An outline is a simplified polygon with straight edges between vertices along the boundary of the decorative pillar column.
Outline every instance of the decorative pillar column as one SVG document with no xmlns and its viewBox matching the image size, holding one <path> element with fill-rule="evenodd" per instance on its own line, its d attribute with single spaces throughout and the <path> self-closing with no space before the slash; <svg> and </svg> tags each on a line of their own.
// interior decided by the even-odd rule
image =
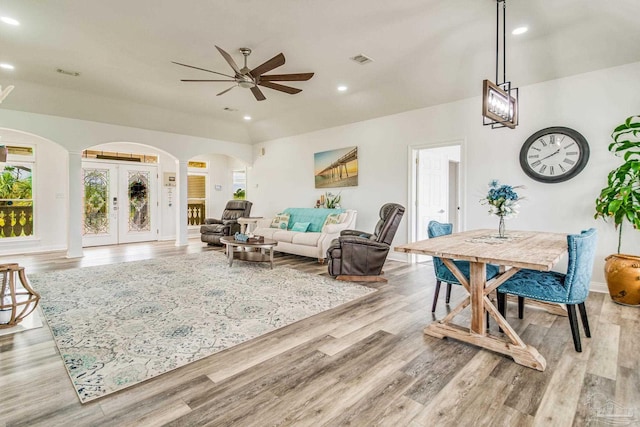
<svg viewBox="0 0 640 427">
<path fill-rule="evenodd" d="M 82 196 L 83 192 L 82 175 L 82 152 L 72 152 L 70 151 L 68 155 L 68 169 L 69 173 L 68 192 L 68 226 L 67 249 L 67 258 L 75 258 L 83 256 L 82 241 Z"/>
<path fill-rule="evenodd" d="M 177 192 L 176 201 L 177 199 L 176 240 L 175 246 L 184 246 L 188 245 L 188 214 L 187 210 L 188 206 L 187 188 L 188 174 L 188 160 L 176 160 L 177 172 L 176 171 L 177 184 L 176 188 Z"/>
</svg>

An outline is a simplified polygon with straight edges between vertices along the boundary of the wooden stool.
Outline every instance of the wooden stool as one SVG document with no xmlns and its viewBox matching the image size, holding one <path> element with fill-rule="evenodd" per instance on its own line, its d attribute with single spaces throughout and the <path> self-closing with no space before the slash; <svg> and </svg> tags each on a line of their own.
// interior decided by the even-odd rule
<svg viewBox="0 0 640 427">
<path fill-rule="evenodd" d="M 13 327 L 34 311 L 40 299 L 40 295 L 32 289 L 25 275 L 24 267 L 20 267 L 17 263 L 12 263 L 8 264 L 0 264 L 0 273 L 1 277 L 0 290 L 0 329 Z M 16 275 L 18 276 L 21 287 L 16 288 Z"/>
</svg>

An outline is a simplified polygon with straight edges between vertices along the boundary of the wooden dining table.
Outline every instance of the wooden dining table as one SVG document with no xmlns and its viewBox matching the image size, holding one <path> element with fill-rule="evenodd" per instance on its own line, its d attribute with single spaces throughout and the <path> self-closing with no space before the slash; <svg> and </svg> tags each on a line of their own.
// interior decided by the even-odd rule
<svg viewBox="0 0 640 427">
<path fill-rule="evenodd" d="M 495 230 L 485 229 L 477 229 L 415 242 L 396 247 L 394 251 L 440 257 L 470 295 L 443 318 L 426 326 L 424 334 L 439 338 L 449 337 L 488 349 L 512 357 L 516 363 L 542 371 L 546 369 L 546 360 L 533 346 L 526 344 L 500 313 L 489 297 L 491 293 L 518 271 L 523 268 L 549 272 L 567 251 L 567 235 L 559 233 L 524 231 L 509 231 L 504 238 L 500 238 Z M 451 321 L 470 305 L 471 313 L 469 327 L 463 327 Z M 502 334 L 494 335 L 487 331 L 485 320 L 485 311 L 491 316 L 502 330 Z M 470 261 L 470 278 L 465 277 L 453 262 L 454 259 Z M 486 265 L 489 263 L 501 266 L 499 275 L 488 281 L 486 279 Z M 557 305 L 542 303 L 551 313 L 562 314 L 562 309 Z"/>
</svg>

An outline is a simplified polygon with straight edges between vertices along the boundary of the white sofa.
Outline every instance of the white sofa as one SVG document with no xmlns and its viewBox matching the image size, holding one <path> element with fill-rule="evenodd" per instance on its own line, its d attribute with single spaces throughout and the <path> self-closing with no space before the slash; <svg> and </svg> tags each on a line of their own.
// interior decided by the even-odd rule
<svg viewBox="0 0 640 427">
<path fill-rule="evenodd" d="M 274 250 L 282 252 L 304 256 L 317 258 L 320 263 L 324 263 L 326 257 L 326 253 L 333 239 L 339 237 L 341 231 L 347 229 L 354 229 L 356 224 L 357 211 L 353 210 L 347 210 L 340 215 L 340 222 L 336 224 L 328 224 L 323 226 L 321 232 L 300 232 L 290 230 L 296 220 L 292 217 L 290 220 L 288 229 L 271 228 L 272 218 L 259 219 L 256 224 L 256 228 L 251 232 L 255 235 L 262 236 L 266 238 L 276 240 L 278 243 Z"/>
</svg>

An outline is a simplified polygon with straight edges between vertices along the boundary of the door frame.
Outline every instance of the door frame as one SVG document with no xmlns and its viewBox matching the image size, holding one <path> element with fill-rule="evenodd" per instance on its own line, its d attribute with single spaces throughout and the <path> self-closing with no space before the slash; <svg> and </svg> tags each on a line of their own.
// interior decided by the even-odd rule
<svg viewBox="0 0 640 427">
<path fill-rule="evenodd" d="M 466 211 L 464 208 L 464 204 L 467 199 L 466 195 L 467 191 L 466 167 L 467 163 L 466 153 L 467 151 L 466 147 L 467 141 L 465 137 L 451 140 L 437 141 L 426 143 L 412 144 L 408 146 L 408 191 L 407 198 L 409 207 L 408 212 L 407 242 L 415 242 L 417 238 L 416 215 L 417 217 L 417 201 L 416 196 L 417 184 L 416 180 L 417 174 L 416 160 L 418 151 L 425 149 L 429 149 L 453 146 L 460 146 L 459 181 L 458 180 L 460 203 L 460 208 L 459 215 L 460 223 L 458 224 L 460 232 L 466 230 Z M 409 254 L 408 263 L 416 263 L 418 259 L 417 254 Z"/>
</svg>

